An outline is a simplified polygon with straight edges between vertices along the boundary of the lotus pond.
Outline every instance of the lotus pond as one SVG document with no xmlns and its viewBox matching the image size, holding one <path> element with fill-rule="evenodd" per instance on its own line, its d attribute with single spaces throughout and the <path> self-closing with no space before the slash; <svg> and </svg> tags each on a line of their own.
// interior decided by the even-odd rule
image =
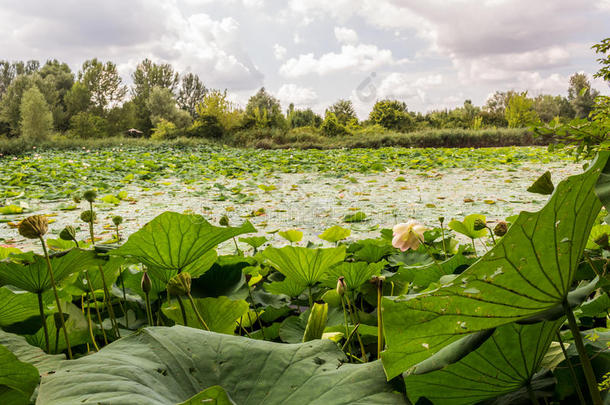
<svg viewBox="0 0 610 405">
<path fill-rule="evenodd" d="M 551 154 L 540 148 L 452 149 L 402 149 L 311 151 L 261 151 L 203 148 L 197 149 L 119 150 L 40 152 L 0 157 L 0 359 L 0 403 L 5 404 L 514 404 L 604 404 L 610 384 L 607 263 L 610 251 L 606 207 L 610 202 L 610 152 L 603 152 L 584 169 L 562 154 Z"/>
</svg>

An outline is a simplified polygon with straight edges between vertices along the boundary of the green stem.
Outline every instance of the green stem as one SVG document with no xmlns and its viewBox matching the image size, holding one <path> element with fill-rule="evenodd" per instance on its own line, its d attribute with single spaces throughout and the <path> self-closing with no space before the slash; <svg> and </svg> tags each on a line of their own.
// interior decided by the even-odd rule
<svg viewBox="0 0 610 405">
<path fill-rule="evenodd" d="M 181 297 L 177 295 L 176 297 L 179 305 L 180 307 L 181 312 L 184 325 L 184 326 L 188 326 L 187 318 L 183 302 L 182 303 Z"/>
<path fill-rule="evenodd" d="M 246 281 L 247 287 L 248 285 L 248 290 L 249 296 L 253 306 L 256 316 L 259 326 L 260 327 L 263 340 L 265 340 L 265 337 L 264 328 L 261 320 L 255 303 L 252 295 L 251 288 L 248 282 Z"/>
<path fill-rule="evenodd" d="M 591 398 L 594 405 L 602 405 L 602 399 L 597 384 L 596 378 L 589 358 L 586 351 L 582 337 L 572 310 L 566 299 L 563 300 L 563 306 L 568 320 L 568 324 L 572 333 L 574 340 L 580 359 L 583 371 L 588 387 Z"/>
<path fill-rule="evenodd" d="M 99 346 L 98 346 L 93 333 L 92 321 L 91 317 L 90 304 L 89 294 L 87 293 L 86 293 L 87 303 L 87 316 L 88 326 L 90 337 L 96 351 L 96 352 L 99 351 Z"/>
<path fill-rule="evenodd" d="M 50 354 L 50 345 L 48 333 L 48 328 L 46 323 L 46 319 L 44 313 L 44 307 L 43 303 L 42 292 L 38 292 L 37 294 L 38 298 L 38 302 L 40 317 L 41 317 L 42 325 L 44 333 L 46 352 Z"/>
<path fill-rule="evenodd" d="M 587 405 L 583 395 L 576 373 L 570 360 L 564 345 L 561 335 L 559 331 L 557 331 L 556 335 L 561 348 L 563 354 L 569 369 L 575 389 L 579 398 L 581 405 Z"/>
<path fill-rule="evenodd" d="M 345 343 L 343 344 L 342 348 L 343 352 L 349 343 L 350 347 L 351 347 L 351 342 L 354 335 L 357 331 L 360 325 L 361 324 L 356 324 L 352 330 L 349 334 L 347 338 Z M 354 351 L 350 349 L 350 356 L 353 352 Z M 360 358 L 359 361 L 361 361 Z"/>
<path fill-rule="evenodd" d="M 111 300 L 110 294 L 107 287 L 104 273 L 102 265 L 98 265 L 98 267 L 100 274 L 103 287 L 105 301 L 108 307 L 108 311 L 113 327 L 114 327 L 117 338 L 121 338 L 113 307 Z"/>
<path fill-rule="evenodd" d="M 233 239 L 235 246 L 237 254 L 238 255 L 242 254 L 241 253 L 241 250 L 239 248 L 236 240 L 234 236 L 232 239 Z"/>
<path fill-rule="evenodd" d="M 103 325 L 100 311 L 96 296 L 89 276 L 88 271 L 84 271 L 85 274 L 88 286 L 89 286 L 90 290 L 95 306 L 97 316 L 99 325 L 103 335 L 104 343 L 106 345 L 108 345 L 108 341 L 106 333 L 104 328 Z"/>
<path fill-rule="evenodd" d="M 440 225 L 441 231 L 442 243 L 444 255 L 445 258 L 449 257 L 448 256 L 444 234 L 444 230 L 443 223 L 441 220 Z"/>
<path fill-rule="evenodd" d="M 361 354 L 363 362 L 367 362 L 366 351 L 359 333 L 357 332 L 356 331 L 356 336 L 360 346 Z M 359 322 L 356 322 L 355 319 L 353 308 L 349 299 L 346 294 L 347 305 L 350 313 L 353 325 L 359 324 Z"/>
<path fill-rule="evenodd" d="M 308 291 L 309 307 L 312 308 L 313 306 L 312 285 L 308 285 Z"/>
<path fill-rule="evenodd" d="M 190 293 L 187 293 L 187 296 L 196 315 L 201 325 L 208 331 L 210 331 L 209 327 L 208 326 L 202 317 L 198 310 L 192 297 Z"/>
<path fill-rule="evenodd" d="M 378 320 L 377 318 L 378 328 L 378 337 L 377 354 L 379 359 L 384 346 L 383 323 L 381 301 L 383 293 L 383 280 L 380 278 L 378 278 L 377 283 L 377 314 Z"/>
<path fill-rule="evenodd" d="M 47 249 L 46 244 L 42 236 L 39 237 L 42 244 L 43 249 L 46 260 L 49 276 L 51 284 L 54 294 L 58 312 L 60 316 L 62 329 L 63 329 L 64 337 L 66 342 L 68 354 L 68 358 L 73 359 L 71 347 L 63 313 L 59 297 L 51 263 Z"/>
<path fill-rule="evenodd" d="M 128 318 L 127 309 L 128 311 L 127 304 L 128 302 L 126 298 L 126 290 L 124 282 L 123 273 L 123 269 L 121 265 L 120 269 L 119 276 L 121 284 L 123 295 L 124 308 L 122 305 L 121 307 L 125 316 L 125 325 L 127 329 L 129 329 L 129 325 Z"/>
<path fill-rule="evenodd" d="M 477 254 L 475 244 L 475 239 L 473 238 L 471 238 L 472 242 L 473 252 L 474 250 L 474 255 L 477 256 Z"/>
<path fill-rule="evenodd" d="M 350 352 L 352 353 L 354 352 L 350 339 L 354 332 L 352 331 L 350 334 L 348 319 L 343 296 L 340 296 L 343 313 L 344 317 L 345 329 L 346 332 L 345 337 L 346 337 L 346 341 L 343 346 L 343 351 L 348 344 L 349 343 Z"/>
<path fill-rule="evenodd" d="M 496 245 L 496 242 L 493 231 L 491 228 L 487 227 L 488 230 L 492 239 L 493 244 Z"/>
<path fill-rule="evenodd" d="M 533 405 L 540 405 L 540 404 L 533 390 L 532 389 L 531 384 L 529 381 L 526 386 L 527 392 L 529 397 L 532 404 Z"/>
</svg>

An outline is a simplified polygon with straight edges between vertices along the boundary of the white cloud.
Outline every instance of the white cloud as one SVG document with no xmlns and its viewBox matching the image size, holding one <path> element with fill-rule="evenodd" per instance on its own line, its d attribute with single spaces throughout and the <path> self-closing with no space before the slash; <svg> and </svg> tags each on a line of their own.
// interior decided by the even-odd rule
<svg viewBox="0 0 610 405">
<path fill-rule="evenodd" d="M 287 49 L 284 47 L 278 44 L 274 44 L 273 49 L 274 55 L 277 60 L 281 60 L 285 59 L 286 53 L 287 53 Z"/>
<path fill-rule="evenodd" d="M 348 70 L 354 70 L 366 72 L 371 71 L 382 66 L 389 66 L 407 62 L 403 59 L 398 61 L 394 59 L 391 50 L 378 48 L 376 45 L 358 44 L 360 45 L 342 45 L 340 53 L 329 52 L 317 58 L 311 53 L 299 55 L 297 58 L 289 58 L 280 68 L 280 74 L 287 77 L 297 77 L 312 74 L 325 75 L 331 73 Z"/>
<path fill-rule="evenodd" d="M 358 41 L 358 34 L 354 30 L 344 27 L 334 27 L 334 33 L 336 38 L 340 43 L 345 44 L 356 44 Z"/>
<path fill-rule="evenodd" d="M 277 97 L 281 100 L 283 105 L 287 105 L 293 102 L 297 107 L 306 106 L 312 106 L 318 99 L 318 95 L 313 89 L 305 87 L 301 87 L 297 85 L 292 83 L 288 83 L 281 86 L 277 92 Z"/>
</svg>

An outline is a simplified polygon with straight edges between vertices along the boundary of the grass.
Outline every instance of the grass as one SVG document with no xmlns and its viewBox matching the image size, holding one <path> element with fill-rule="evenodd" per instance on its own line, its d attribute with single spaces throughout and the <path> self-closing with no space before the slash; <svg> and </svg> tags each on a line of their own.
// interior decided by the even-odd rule
<svg viewBox="0 0 610 405">
<path fill-rule="evenodd" d="M 53 137 L 48 141 L 32 143 L 19 138 L 0 138 L 0 154 L 18 154 L 35 149 L 71 150 L 76 149 L 99 149 L 111 147 L 143 147 L 150 146 L 173 147 L 194 147 L 204 145 L 224 145 L 236 147 L 267 149 L 319 149 L 405 147 L 440 148 L 438 147 L 465 148 L 547 145 L 550 138 L 534 137 L 532 133 L 526 129 L 490 129 L 474 130 L 456 129 L 426 130 L 409 133 L 382 131 L 376 128 L 364 128 L 351 135 L 339 137 L 328 137 L 321 134 L 314 128 L 299 128 L 288 131 L 277 129 L 258 129 L 242 130 L 226 136 L 219 141 L 199 138 L 180 138 L 169 140 L 154 140 L 147 138 L 126 138 L 121 136 L 97 139 L 70 138 L 59 135 Z"/>
</svg>

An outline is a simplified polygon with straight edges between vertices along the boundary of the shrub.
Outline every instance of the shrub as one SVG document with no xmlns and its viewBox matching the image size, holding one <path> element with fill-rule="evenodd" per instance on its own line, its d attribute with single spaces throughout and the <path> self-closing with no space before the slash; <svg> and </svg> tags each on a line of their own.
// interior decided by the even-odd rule
<svg viewBox="0 0 610 405">
<path fill-rule="evenodd" d="M 321 126 L 321 131 L 327 136 L 334 137 L 348 135 L 350 134 L 348 130 L 339 122 L 335 114 L 329 111 L 327 111 L 325 118 Z"/>
</svg>

